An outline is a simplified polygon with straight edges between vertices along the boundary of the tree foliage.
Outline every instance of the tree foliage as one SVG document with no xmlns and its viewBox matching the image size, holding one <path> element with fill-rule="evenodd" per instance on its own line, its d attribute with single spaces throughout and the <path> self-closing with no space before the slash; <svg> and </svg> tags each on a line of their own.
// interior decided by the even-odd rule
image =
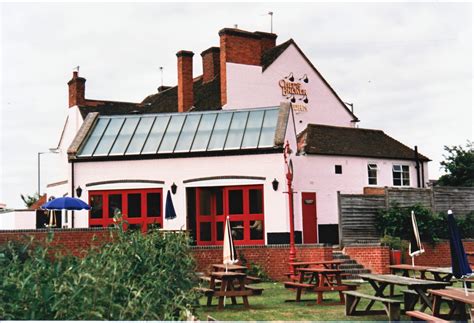
<svg viewBox="0 0 474 323">
<path fill-rule="evenodd" d="M 441 176 L 436 185 L 445 186 L 455 186 L 474 187 L 474 151 L 473 142 L 468 141 L 466 147 L 458 146 L 454 146 L 450 147 L 446 146 L 444 148 L 447 153 L 445 156 L 445 160 L 441 162 L 441 166 L 447 174 Z"/>
<path fill-rule="evenodd" d="M 34 195 L 26 195 L 21 194 L 21 198 L 23 201 L 26 207 L 29 208 L 40 199 L 40 195 L 37 193 L 32 194 Z"/>
</svg>

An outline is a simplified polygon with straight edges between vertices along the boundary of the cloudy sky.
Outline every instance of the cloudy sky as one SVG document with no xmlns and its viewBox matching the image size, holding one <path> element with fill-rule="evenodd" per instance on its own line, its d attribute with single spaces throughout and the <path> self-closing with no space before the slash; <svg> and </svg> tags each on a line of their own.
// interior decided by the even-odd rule
<svg viewBox="0 0 474 323">
<path fill-rule="evenodd" d="M 209 47 L 218 45 L 218 32 L 221 28 L 234 26 L 251 31 L 270 31 L 269 11 L 274 11 L 274 32 L 278 34 L 277 44 L 292 37 L 345 102 L 354 102 L 355 112 L 361 121 L 360 127 L 380 129 L 409 146 L 418 145 L 420 152 L 431 158 L 430 178 L 437 178 L 441 173 L 439 163 L 442 159 L 444 145 L 458 145 L 473 137 L 472 88 L 472 5 L 468 3 L 365 3 L 303 3 L 258 3 L 191 3 L 145 3 L 139 4 L 117 3 L 94 4 L 36 3 L 1 3 L 1 52 L 0 165 L 0 202 L 6 202 L 9 207 L 23 207 L 19 193 L 33 194 L 37 186 L 37 153 L 56 146 L 67 114 L 67 82 L 71 77 L 73 67 L 80 65 L 80 74 L 87 79 L 86 97 L 137 102 L 155 91 L 160 84 L 159 66 L 164 66 L 164 84 L 176 84 L 176 52 L 181 49 L 191 50 L 198 54 Z M 42 185 L 53 179 L 55 166 L 51 155 L 43 155 L 41 171 Z M 194 75 L 201 74 L 201 63 L 196 61 Z"/>
</svg>

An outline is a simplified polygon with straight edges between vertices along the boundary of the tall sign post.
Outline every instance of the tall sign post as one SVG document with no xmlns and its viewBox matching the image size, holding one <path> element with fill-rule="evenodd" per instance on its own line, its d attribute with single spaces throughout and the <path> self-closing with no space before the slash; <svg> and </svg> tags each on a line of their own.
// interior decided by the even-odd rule
<svg viewBox="0 0 474 323">
<path fill-rule="evenodd" d="M 289 142 L 287 141 L 284 148 L 284 159 L 286 166 L 286 174 L 288 190 L 287 192 L 288 196 L 289 206 L 290 235 L 290 243 L 289 262 L 291 263 L 295 261 L 296 257 L 296 252 L 294 234 L 294 221 L 293 198 L 293 190 L 292 186 L 293 176 L 293 167 L 291 159 L 289 157 L 291 153 L 291 148 L 290 150 Z M 295 275 L 294 268 L 291 264 L 290 266 L 290 273 L 292 277 Z"/>
</svg>

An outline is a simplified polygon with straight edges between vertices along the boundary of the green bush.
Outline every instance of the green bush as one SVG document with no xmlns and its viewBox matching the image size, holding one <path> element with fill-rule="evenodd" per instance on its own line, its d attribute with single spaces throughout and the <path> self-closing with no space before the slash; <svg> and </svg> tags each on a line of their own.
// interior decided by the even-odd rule
<svg viewBox="0 0 474 323">
<path fill-rule="evenodd" d="M 376 214 L 375 225 L 381 236 L 388 236 L 398 238 L 402 240 L 410 240 L 410 236 L 412 228 L 411 215 L 411 210 L 415 213 L 421 240 L 433 244 L 442 239 L 449 239 L 447 217 L 447 213 L 435 213 L 430 210 L 419 205 L 415 205 L 408 207 L 403 207 L 395 204 L 386 210 L 381 210 Z M 455 218 L 460 230 L 462 238 L 474 238 L 474 211 L 465 216 L 456 216 Z M 390 245 L 391 241 L 385 241 Z"/>
<path fill-rule="evenodd" d="M 13 256 L 0 258 L 0 319 L 29 320 L 172 320 L 185 319 L 188 311 L 198 298 L 192 289 L 196 281 L 194 274 L 194 262 L 189 251 L 189 242 L 186 234 L 151 232 L 146 235 L 136 232 L 126 233 L 118 230 L 112 231 L 115 236 L 114 241 L 93 249 L 83 258 L 54 254 L 55 249 L 49 245 L 44 246 L 38 245 L 29 251 L 28 258 L 22 262 L 13 249 Z"/>
</svg>

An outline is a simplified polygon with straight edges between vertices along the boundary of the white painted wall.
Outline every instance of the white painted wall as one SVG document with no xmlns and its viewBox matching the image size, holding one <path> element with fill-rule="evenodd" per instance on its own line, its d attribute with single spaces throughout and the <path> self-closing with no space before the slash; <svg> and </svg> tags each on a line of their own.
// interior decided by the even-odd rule
<svg viewBox="0 0 474 323">
<path fill-rule="evenodd" d="M 375 158 L 312 155 L 294 157 L 295 173 L 295 190 L 299 192 L 296 203 L 300 209 L 301 203 L 301 192 L 316 192 L 317 198 L 317 212 L 318 224 L 338 224 L 337 191 L 347 194 L 363 194 L 363 188 L 371 186 L 376 187 L 393 187 L 392 166 L 396 164 L 403 165 L 409 165 L 410 169 L 410 187 L 417 187 L 417 181 L 415 165 L 415 161 L 379 159 Z M 368 185 L 367 164 L 378 164 L 378 185 Z M 342 174 L 335 174 L 335 165 L 342 165 Z M 425 180 L 428 181 L 427 166 L 425 162 Z"/>
<path fill-rule="evenodd" d="M 75 163 L 75 185 L 83 187 L 82 199 L 87 202 L 88 198 L 88 191 L 93 190 L 162 187 L 165 196 L 173 182 L 178 186 L 177 193 L 172 196 L 177 215 L 176 219 L 163 221 L 164 229 L 180 229 L 186 227 L 186 198 L 185 187 L 229 185 L 242 185 L 263 184 L 264 192 L 265 232 L 288 232 L 287 197 L 283 192 L 285 191 L 285 183 L 283 158 L 280 153 L 272 154 L 209 157 L 122 161 L 93 162 Z M 132 180 L 155 180 L 164 181 L 165 185 L 136 183 L 111 184 L 87 187 L 88 183 L 123 179 Z M 265 177 L 265 180 L 233 179 L 212 180 L 203 182 L 193 182 L 186 184 L 182 182 L 186 180 L 213 176 L 252 176 Z M 75 227 L 88 227 L 88 212 L 84 211 L 75 212 Z M 271 182 L 276 178 L 281 183 L 277 192 L 273 191 Z"/>
<path fill-rule="evenodd" d="M 28 210 L 16 210 L 4 213 L 0 213 L 0 230 L 10 230 L 31 229 L 35 229 L 36 225 L 36 211 Z"/>
<path fill-rule="evenodd" d="M 255 66 L 231 63 L 226 63 L 227 87 L 227 103 L 224 109 L 248 108 L 278 106 L 281 101 L 288 101 L 283 97 L 279 81 L 292 72 L 296 79 L 306 74 L 309 79 L 308 83 L 301 82 L 303 88 L 306 89 L 309 101 L 306 105 L 308 111 L 296 114 L 296 123 L 298 133 L 306 128 L 308 123 L 324 124 L 336 126 L 353 127 L 352 116 L 339 101 L 320 77 L 300 54 L 294 45 L 290 45 L 263 73 L 261 66 Z M 297 100 L 298 105 L 303 103 Z"/>
</svg>

